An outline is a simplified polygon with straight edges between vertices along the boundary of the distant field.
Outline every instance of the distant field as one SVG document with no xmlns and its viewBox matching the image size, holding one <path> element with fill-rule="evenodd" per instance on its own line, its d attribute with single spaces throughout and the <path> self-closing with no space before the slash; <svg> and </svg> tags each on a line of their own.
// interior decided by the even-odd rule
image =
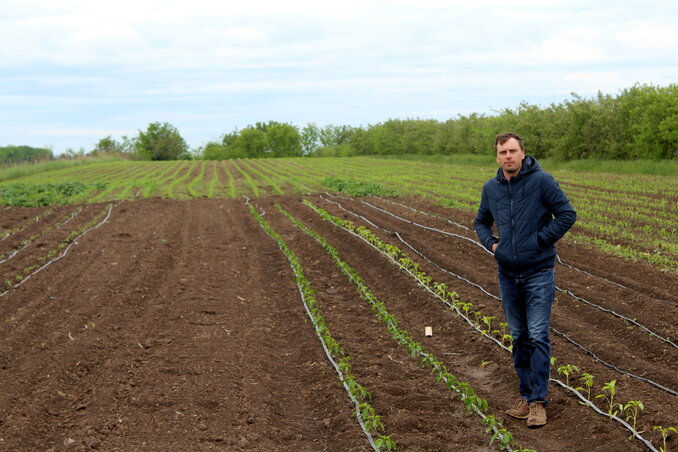
<svg viewBox="0 0 678 452">
<path fill-rule="evenodd" d="M 2 182 L 5 192 L 17 184 L 33 185 L 81 183 L 77 191 L 68 186 L 68 194 L 54 197 L 56 203 L 90 203 L 114 200 L 158 197 L 172 199 L 261 197 L 271 195 L 287 195 L 332 191 L 325 183 L 328 177 L 377 184 L 402 196 L 419 196 L 433 199 L 442 206 L 472 212 L 476 210 L 482 185 L 494 172 L 494 168 L 443 163 L 362 158 L 338 159 L 301 159 L 296 158 L 220 161 L 135 162 L 120 161 L 58 169 Z M 578 223 L 568 235 L 570 240 L 600 248 L 610 254 L 646 261 L 661 269 L 678 272 L 678 237 L 675 220 L 678 216 L 678 177 L 553 171 L 578 211 Z M 0 203 L 22 205 L 3 196 Z M 25 194 L 29 198 L 41 195 Z"/>
</svg>

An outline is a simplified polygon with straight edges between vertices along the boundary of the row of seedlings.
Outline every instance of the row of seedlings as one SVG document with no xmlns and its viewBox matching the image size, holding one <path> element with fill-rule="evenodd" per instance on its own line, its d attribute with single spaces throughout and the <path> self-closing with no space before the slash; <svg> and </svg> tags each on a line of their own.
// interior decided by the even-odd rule
<svg viewBox="0 0 678 452">
<path fill-rule="evenodd" d="M 619 313 L 612 309 L 606 308 L 577 295 L 568 289 L 556 286 L 556 289 L 576 300 L 620 319 L 628 323 L 635 325 L 653 337 L 678 349 L 678 345 L 670 337 L 665 337 L 639 322 L 635 319 Z M 364 204 L 383 213 L 387 214 L 399 220 L 427 230 L 466 240 L 474 244 L 487 253 L 489 253 L 481 243 L 468 237 L 433 228 L 399 216 L 365 201 L 360 201 Z M 584 273 L 593 276 L 571 265 L 562 263 L 559 259 L 559 263 L 578 272 Z M 618 283 L 612 282 L 604 278 L 600 278 L 607 281 L 619 286 Z"/>
<path fill-rule="evenodd" d="M 21 232 L 31 225 L 35 223 L 39 222 L 50 215 L 55 211 L 55 207 L 50 207 L 39 215 L 31 218 L 24 223 L 6 231 L 0 238 L 0 241 L 4 241 L 8 238 Z M 5 206 L 6 210 L 12 206 Z"/>
<path fill-rule="evenodd" d="M 627 422 L 631 422 L 632 428 L 637 429 L 637 420 L 639 415 L 644 409 L 643 401 L 631 400 L 625 403 L 614 402 L 617 380 L 613 379 L 602 386 L 603 392 L 594 397 L 607 403 L 607 416 L 614 416 L 623 414 Z M 595 353 L 576 342 L 564 333 L 552 328 L 555 334 L 561 337 L 589 355 L 596 361 L 621 374 L 647 383 L 674 396 L 678 394 L 675 390 L 666 387 L 648 378 L 636 375 L 607 362 L 600 358 Z M 558 374 L 565 376 L 567 386 L 569 386 L 569 377 L 579 373 L 582 386 L 574 389 L 585 391 L 587 400 L 591 401 L 591 391 L 595 377 L 587 372 L 580 373 L 578 366 L 568 364 L 557 368 Z M 505 333 L 506 323 L 500 323 L 503 332 L 496 330 L 491 331 L 490 322 L 494 317 L 478 316 L 478 311 L 471 311 L 471 314 L 475 314 L 475 321 L 478 327 L 487 326 L 486 332 L 497 333 L 501 339 L 508 339 L 507 348 L 511 348 L 511 336 Z M 498 300 L 499 298 L 476 284 L 439 266 L 409 244 L 396 232 L 395 234 L 399 239 L 420 256 L 443 271 L 477 287 L 488 295 Z M 451 235 L 474 242 L 485 250 L 479 243 L 465 237 L 419 224 L 413 221 L 398 216 L 388 211 L 372 205 L 363 200 L 362 203 L 409 223 L 426 229 Z M 630 323 L 639 326 L 651 335 L 667 343 L 674 345 L 671 341 L 658 335 L 635 321 L 617 313 L 589 302 L 572 294 L 575 298 L 626 320 Z M 671 433 L 677 433 L 675 427 L 666 427 L 658 425 L 651 428 L 659 432 L 662 438 L 662 445 L 659 450 L 665 450 L 667 436 Z M 560 263 L 574 270 L 603 280 L 623 288 L 626 287 L 602 277 L 595 276 L 559 260 Z M 352 215 L 356 216 L 382 230 L 368 219 L 345 208 L 339 203 L 333 201 L 325 200 L 335 204 Z M 403 204 L 394 203 L 427 215 L 432 215 L 412 208 Z M 470 304 L 462 304 L 462 309 L 468 311 Z"/>
<path fill-rule="evenodd" d="M 77 229 L 72 231 L 45 255 L 38 258 L 38 262 L 23 269 L 15 274 L 12 278 L 6 279 L 3 283 L 5 291 L 0 292 L 0 297 L 3 297 L 23 284 L 35 275 L 54 263 L 65 257 L 73 245 L 81 238 L 91 231 L 100 227 L 108 221 L 115 205 L 109 204 L 99 213 L 94 218 Z"/>
<path fill-rule="evenodd" d="M 433 354 L 427 351 L 423 345 L 415 341 L 408 331 L 399 327 L 397 318 L 388 312 L 385 304 L 377 298 L 357 272 L 347 263 L 343 260 L 339 251 L 330 244 L 326 239 L 316 232 L 311 230 L 278 204 L 276 204 L 277 209 L 295 224 L 298 228 L 318 242 L 334 262 L 337 268 L 355 285 L 361 296 L 370 306 L 377 319 L 384 323 L 392 338 L 405 348 L 410 356 L 419 359 L 421 364 L 430 369 L 436 375 L 436 381 L 443 383 L 451 390 L 458 393 L 467 410 L 480 416 L 486 428 L 486 432 L 491 434 L 490 445 L 496 441 L 501 450 L 521 452 L 527 452 L 531 450 L 515 446 L 513 436 L 494 415 L 488 413 L 488 402 L 477 395 L 473 389 L 468 383 L 460 381 L 456 376 L 449 372 L 444 364 Z"/>
<path fill-rule="evenodd" d="M 82 206 L 80 206 L 55 223 L 53 223 L 47 226 L 40 231 L 21 241 L 18 247 L 11 251 L 4 254 L 0 254 L 0 264 L 3 264 L 16 256 L 27 248 L 37 239 L 44 236 L 50 232 L 65 225 L 82 212 Z"/>
<path fill-rule="evenodd" d="M 634 374 L 604 360 L 591 350 L 576 342 L 566 334 L 553 327 L 551 329 L 554 333 L 590 356 L 596 361 L 613 370 L 623 375 L 642 381 L 677 397 L 678 391 L 667 387 L 649 378 Z M 499 301 L 500 297 L 490 292 L 481 286 L 437 264 L 402 238 L 399 233 L 387 230 L 375 224 L 365 217 L 345 208 L 339 203 L 320 197 L 327 202 L 335 204 L 343 210 L 359 218 L 377 228 L 395 236 L 416 254 L 442 271 L 478 289 L 488 296 Z M 577 300 L 593 306 L 604 312 L 609 313 L 641 328 L 652 336 L 672 345 L 671 340 L 658 335 L 634 319 L 629 318 L 577 296 L 566 290 L 558 288 L 561 292 L 569 295 Z M 512 337 L 505 331 L 508 325 L 504 323 L 499 324 L 501 331 L 491 329 L 491 321 L 495 318 L 491 316 L 478 316 L 478 311 L 470 311 L 476 318 L 476 323 L 485 325 L 487 330 L 495 334 L 510 348 Z M 401 220 L 424 229 L 449 235 L 469 241 L 480 247 L 483 251 L 488 252 L 480 243 L 467 237 L 423 225 L 413 221 L 398 216 L 384 209 L 375 206 L 362 200 L 362 203 Z M 566 265 L 576 270 L 574 266 Z M 470 306 L 463 306 L 469 309 Z"/>
<path fill-rule="evenodd" d="M 332 336 L 314 294 L 314 290 L 304 273 L 300 260 L 283 239 L 251 204 L 247 204 L 250 213 L 262 228 L 277 244 L 287 258 L 292 269 L 302 302 L 328 359 L 338 373 L 341 383 L 355 407 L 355 412 L 357 419 L 371 446 L 376 451 L 393 451 L 397 449 L 396 443 L 390 436 L 385 434 L 385 428 L 371 402 L 371 394 L 366 388 L 358 383 L 355 377 L 351 372 L 350 357 L 339 343 Z"/>
<path fill-rule="evenodd" d="M 394 264 L 417 281 L 422 287 L 446 305 L 480 334 L 493 342 L 506 351 L 511 351 L 510 346 L 505 345 L 503 341 L 494 337 L 483 319 L 487 318 L 481 311 L 471 311 L 473 304 L 459 300 L 456 293 L 448 291 L 447 285 L 435 281 L 421 269 L 420 265 L 415 262 L 405 253 L 395 246 L 384 242 L 368 228 L 363 226 L 357 226 L 350 221 L 338 218 L 307 200 L 303 200 L 303 204 L 310 208 L 325 220 L 346 231 L 367 243 L 389 259 Z M 582 404 L 588 406 L 597 413 L 616 421 L 630 431 L 632 436 L 637 438 L 652 451 L 658 451 L 655 447 L 624 419 L 620 418 L 614 410 L 604 410 L 597 406 L 589 397 L 585 397 L 580 391 L 583 388 L 575 388 L 555 378 L 550 378 L 551 382 L 555 383 L 574 394 Z M 603 388 L 609 391 L 609 384 Z M 657 425 L 658 429 L 663 427 Z"/>
</svg>

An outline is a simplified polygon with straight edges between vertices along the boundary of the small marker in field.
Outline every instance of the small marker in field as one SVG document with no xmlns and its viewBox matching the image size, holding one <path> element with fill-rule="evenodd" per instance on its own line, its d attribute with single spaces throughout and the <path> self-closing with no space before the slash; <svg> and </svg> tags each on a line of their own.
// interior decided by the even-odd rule
<svg viewBox="0 0 678 452">
<path fill-rule="evenodd" d="M 428 337 L 432 337 L 433 333 L 432 331 L 432 327 L 428 326 L 426 326 L 425 329 L 425 336 Z"/>
</svg>

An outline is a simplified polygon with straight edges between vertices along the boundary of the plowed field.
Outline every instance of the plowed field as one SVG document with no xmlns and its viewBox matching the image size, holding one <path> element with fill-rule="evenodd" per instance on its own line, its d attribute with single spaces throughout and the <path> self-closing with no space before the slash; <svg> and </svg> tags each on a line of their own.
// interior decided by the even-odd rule
<svg viewBox="0 0 678 452">
<path fill-rule="evenodd" d="M 6 208 L 0 212 L 0 319 L 0 451 L 64 450 L 147 451 L 367 451 L 372 449 L 356 420 L 354 408 L 325 354 L 303 307 L 290 265 L 278 246 L 258 225 L 241 199 L 162 200 L 152 199 L 52 208 Z M 365 242 L 321 218 L 294 196 L 257 198 L 251 202 L 298 256 L 333 335 L 350 356 L 353 374 L 372 393 L 372 404 L 384 424 L 384 430 L 403 451 L 497 451 L 479 417 L 466 412 L 460 399 L 396 342 L 320 245 L 275 209 L 276 202 L 331 243 L 405 328 L 462 381 L 469 383 L 521 446 L 542 451 L 641 451 L 650 449 L 618 423 L 594 412 L 557 383 L 550 386 L 549 425 L 535 431 L 503 414 L 516 400 L 517 382 L 510 355 L 478 333 Z M 678 276 L 643 263 L 619 259 L 566 240 L 559 243 L 560 264 L 556 268 L 558 291 L 553 313 L 553 377 L 565 381 L 556 369 L 563 364 L 579 366 L 568 383 L 580 387 L 583 372 L 596 376 L 591 398 L 605 411 L 603 383 L 617 379 L 615 402 L 642 401 L 646 409 L 638 416 L 638 430 L 658 449 L 662 439 L 652 426 L 678 426 L 678 330 Z M 441 207 L 426 199 L 344 198 L 314 195 L 305 198 L 336 216 L 370 227 L 381 239 L 409 253 L 435 281 L 442 282 L 486 316 L 494 316 L 493 330 L 502 320 L 494 259 L 472 242 L 471 213 Z M 72 231 L 87 232 L 71 242 L 66 255 L 38 270 L 66 248 L 64 240 Z M 675 450 L 676 436 L 669 437 L 668 450 Z M 433 337 L 423 336 L 427 325 L 433 328 Z"/>
</svg>

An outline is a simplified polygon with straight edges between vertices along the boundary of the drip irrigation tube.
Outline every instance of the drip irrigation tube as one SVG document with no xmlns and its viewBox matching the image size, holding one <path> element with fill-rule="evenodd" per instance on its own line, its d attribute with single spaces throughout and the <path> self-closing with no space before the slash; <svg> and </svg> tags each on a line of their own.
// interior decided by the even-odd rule
<svg viewBox="0 0 678 452">
<path fill-rule="evenodd" d="M 51 214 L 54 210 L 54 208 L 51 208 L 42 213 L 42 215 L 36 216 L 32 221 L 27 224 L 16 230 L 11 230 L 6 233 L 1 239 L 0 237 L 0 241 L 3 241 L 12 235 L 13 235 L 22 231 L 31 224 L 39 221 L 45 217 Z"/>
<path fill-rule="evenodd" d="M 306 303 L 304 295 L 301 287 L 297 282 L 297 287 L 300 293 L 300 294 L 304 308 L 314 327 L 314 330 L 321 344 L 327 358 L 334 368 L 337 373 L 344 388 L 355 407 L 355 411 L 358 422 L 364 434 L 365 434 L 372 449 L 379 452 L 379 449 L 376 445 L 372 436 L 369 432 L 362 418 L 359 406 L 360 406 L 360 402 L 355 397 L 347 384 L 343 374 L 338 365 L 334 360 L 322 337 L 320 332 L 315 324 L 311 313 Z"/>
<path fill-rule="evenodd" d="M 621 288 L 628 290 L 635 290 L 626 286 L 602 276 L 597 275 L 578 268 L 570 264 L 564 263 L 558 254 L 556 257 L 558 264 L 562 265 L 572 270 L 600 280 L 604 281 Z M 443 217 L 413 208 L 402 203 L 398 203 L 393 201 L 378 197 L 376 198 L 385 202 L 395 204 L 414 211 L 421 214 L 447 221 L 449 223 L 467 230 L 469 229 L 465 226 Z M 361 201 L 369 206 L 382 211 L 402 221 L 409 222 L 417 226 L 422 227 L 422 225 L 407 219 L 401 217 L 389 211 L 374 206 L 364 201 Z M 671 301 L 665 300 L 659 298 L 653 297 L 654 300 L 668 304 L 675 305 L 676 303 Z M 434 231 L 454 236 L 454 234 L 432 228 L 423 227 Z M 486 251 L 485 247 L 479 242 L 471 240 L 477 245 L 481 247 Z M 355 201 L 355 199 L 346 197 L 341 197 L 344 199 Z"/>
<path fill-rule="evenodd" d="M 372 208 L 394 217 L 400 220 L 414 225 L 421 228 L 451 236 L 468 241 L 482 248 L 488 254 L 492 255 L 492 253 L 488 250 L 479 242 L 462 235 L 457 234 L 424 225 L 408 219 L 406 219 L 374 205 L 366 201 L 360 201 L 360 202 Z"/>
<path fill-rule="evenodd" d="M 340 226 L 335 223 L 336 226 L 360 239 L 385 256 L 398 267 L 412 276 L 428 291 L 448 306 L 452 308 L 483 336 L 495 342 L 504 350 L 509 351 L 509 349 L 493 337 L 488 335 L 481 330 L 469 319 L 461 314 L 460 310 L 439 295 L 433 291 L 408 269 L 402 264 L 358 234 L 344 227 Z M 549 378 L 549 381 L 553 382 L 574 393 L 584 402 L 584 404 L 590 407 L 599 414 L 614 420 L 618 422 L 627 429 L 632 432 L 633 435 L 640 440 L 653 452 L 659 452 L 652 444 L 641 436 L 633 427 L 623 420 L 614 415 L 610 415 L 601 410 L 593 403 L 582 396 L 577 390 L 554 378 Z"/>
<path fill-rule="evenodd" d="M 576 396 L 580 399 L 582 403 L 590 407 L 597 413 L 603 416 L 617 421 L 630 431 L 632 432 L 633 436 L 640 440 L 644 444 L 653 452 L 661 452 L 653 446 L 651 442 L 642 437 L 638 431 L 625 421 L 615 415 L 610 415 L 599 408 L 575 389 L 567 385 L 558 379 L 550 378 L 549 380 L 576 394 Z"/>
<path fill-rule="evenodd" d="M 107 214 L 101 222 L 87 229 L 73 239 L 60 255 L 49 261 L 25 277 L 19 282 L 10 288 L 1 293 L 0 292 L 0 297 L 7 295 L 11 291 L 22 285 L 32 277 L 47 267 L 65 257 L 72 246 L 76 244 L 79 239 L 89 232 L 100 227 L 107 222 L 111 215 L 113 208 L 118 206 L 122 201 L 120 201 L 114 205 L 109 206 Z"/>
<path fill-rule="evenodd" d="M 343 373 L 333 358 L 325 342 L 313 316 L 308 307 L 307 300 L 302 287 L 294 278 L 299 291 L 302 304 L 310 320 L 316 335 L 320 342 L 326 356 L 328 360 L 332 365 L 339 376 L 341 383 L 355 407 L 355 413 L 359 424 L 363 432 L 366 436 L 370 445 L 375 452 L 381 451 L 376 445 L 372 436 L 369 432 L 362 418 L 360 408 L 360 403 L 354 396 L 347 383 Z M 265 233 L 280 246 L 280 243 L 266 229 L 262 227 Z M 290 263 L 294 273 L 294 266 L 290 258 L 283 252 Z M 260 217 L 263 217 L 263 209 L 258 208 Z M 249 198 L 245 197 L 246 199 L 245 206 L 249 205 Z"/>
<path fill-rule="evenodd" d="M 19 253 L 29 247 L 33 243 L 35 239 L 44 235 L 52 228 L 61 227 L 69 222 L 82 211 L 82 207 L 76 209 L 70 214 L 66 220 L 56 226 L 52 227 L 45 228 L 41 233 L 33 237 L 25 243 L 21 247 L 16 249 L 11 253 L 7 257 L 0 259 L 0 265 L 8 261 L 14 257 Z"/>
<path fill-rule="evenodd" d="M 380 197 L 375 197 L 384 202 L 400 206 L 421 214 L 442 220 L 443 220 L 453 225 L 466 230 L 470 230 L 467 226 L 451 220 L 447 218 L 420 210 L 402 203 Z"/>
<path fill-rule="evenodd" d="M 347 209 L 338 202 L 325 199 L 325 201 L 335 204 L 348 213 L 369 222 L 376 228 L 388 233 L 395 235 L 398 239 L 415 253 L 442 271 L 451 275 L 477 288 L 487 295 L 501 302 L 501 298 L 491 293 L 481 286 L 471 281 L 446 269 L 433 261 L 402 238 L 398 232 L 392 232 L 373 223 L 362 216 Z M 664 386 L 650 379 L 644 378 L 623 370 L 616 366 L 605 361 L 590 350 L 573 340 L 567 335 L 559 331 L 555 327 L 550 327 L 554 332 L 564 339 L 591 356 L 597 361 L 609 368 L 613 369 L 622 374 L 642 381 L 674 395 L 678 395 L 678 392 Z M 467 319 L 471 325 L 476 326 L 471 321 Z M 409 270 L 410 275 L 414 276 Z"/>
<path fill-rule="evenodd" d="M 618 287 L 631 291 L 635 291 L 635 290 L 619 283 L 611 280 L 607 278 L 590 273 L 586 271 L 573 266 L 562 261 L 561 256 L 556 255 L 557 262 L 562 265 L 572 270 L 586 275 L 595 278 L 600 279 Z M 657 301 L 674 306 L 677 304 L 676 302 L 662 299 L 649 295 L 656 301 Z"/>
<path fill-rule="evenodd" d="M 631 323 L 639 327 L 658 339 L 678 349 L 678 345 L 671 340 L 658 334 L 635 320 L 611 310 L 589 301 L 582 297 L 580 297 L 568 290 L 556 286 L 556 289 L 560 290 L 577 300 Z M 365 201 L 360 202 L 400 220 L 424 229 L 463 239 L 471 242 L 483 249 L 487 254 L 493 255 L 481 243 L 470 238 L 438 229 L 429 227 L 399 216 L 388 211 L 375 206 Z M 343 198 L 345 199 L 354 200 L 350 198 Z M 598 277 L 604 280 L 605 278 Z"/>
<path fill-rule="evenodd" d="M 623 370 L 613 365 L 608 363 L 597 356 L 595 353 L 574 341 L 568 335 L 557 330 L 555 327 L 550 328 L 558 335 L 562 337 L 580 349 L 594 358 L 594 359 L 607 367 L 612 369 L 622 374 L 645 382 L 654 386 L 675 396 L 678 396 L 678 392 L 671 389 L 663 386 L 657 383 L 652 380 L 639 376 L 633 374 L 629 372 Z"/>
<path fill-rule="evenodd" d="M 365 285 L 362 281 L 358 281 L 359 276 L 350 272 L 346 272 L 343 270 L 351 268 L 342 260 L 337 256 L 332 253 L 329 253 L 334 260 L 336 264 L 342 268 L 342 272 L 355 284 L 360 287 Z M 462 401 L 467 398 L 465 394 L 458 390 L 458 387 L 451 382 L 446 377 L 441 376 L 439 381 L 443 381 L 448 388 L 452 389 L 459 394 Z M 362 296 L 367 301 L 374 306 L 380 301 L 367 289 L 368 293 L 364 293 L 362 288 L 358 288 Z M 320 243 L 323 248 L 326 246 L 321 243 L 322 239 L 317 237 L 310 233 L 308 229 L 304 226 L 299 226 L 303 231 Z M 472 406 L 474 412 L 480 416 L 484 421 L 488 416 L 483 413 L 477 406 Z M 490 425 L 490 429 L 498 436 L 504 438 L 504 436 L 495 425 Z M 398 327 L 389 318 L 386 321 L 388 330 L 394 327 Z M 418 352 L 422 357 L 431 358 L 435 358 L 435 356 L 429 353 L 418 351 Z M 509 443 L 505 444 L 502 449 L 510 452 L 514 452 Z M 431 364 L 434 370 L 441 372 L 442 370 L 435 362 Z M 363 237 L 351 231 L 346 230 L 350 233 L 361 239 L 366 241 Z M 402 268 L 409 272 L 409 270 L 398 263 Z M 470 322 L 471 321 L 464 316 L 459 312 L 460 315 Z M 452 305 L 449 306 L 455 309 L 457 308 Z M 384 252 L 376 248 L 379 252 L 383 253 Z M 427 286 L 423 286 L 428 290 L 430 290 Z M 293 222 L 297 223 L 294 219 Z M 471 325 L 476 326 L 471 323 Z"/>
<path fill-rule="evenodd" d="M 573 298 L 586 304 L 624 320 L 633 324 L 639 327 L 644 330 L 652 336 L 656 337 L 662 341 L 671 345 L 676 348 L 678 348 L 678 345 L 671 340 L 663 337 L 659 335 L 635 320 L 618 313 L 613 310 L 605 308 L 587 300 L 574 294 L 568 290 L 560 288 L 556 284 L 555 288 L 568 294 Z"/>
</svg>

